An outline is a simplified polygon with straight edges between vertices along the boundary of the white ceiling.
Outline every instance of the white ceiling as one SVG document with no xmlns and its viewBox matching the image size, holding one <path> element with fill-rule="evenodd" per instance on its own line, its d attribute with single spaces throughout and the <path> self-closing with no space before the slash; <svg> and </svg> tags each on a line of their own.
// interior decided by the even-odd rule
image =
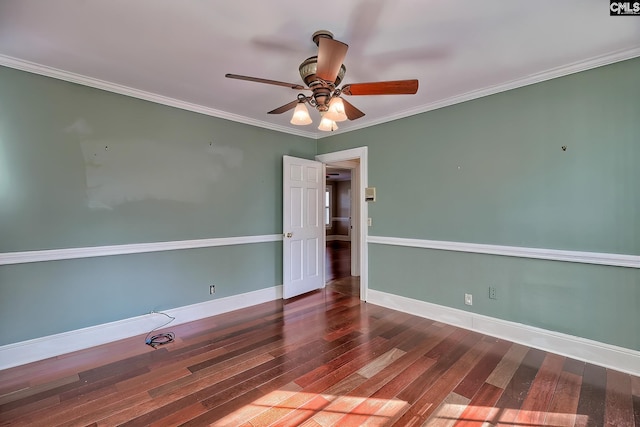
<svg viewBox="0 0 640 427">
<path fill-rule="evenodd" d="M 418 78 L 421 84 L 417 95 L 377 96 L 352 96 L 347 99 L 367 115 L 357 121 L 340 123 L 338 132 L 353 130 L 462 101 L 640 55 L 640 17 L 610 17 L 607 0 L 375 0 L 310 2 L 287 0 L 252 1 L 160 0 L 0 0 L 0 64 L 53 76 L 238 121 L 313 138 L 326 136 L 316 129 L 319 115 L 312 111 L 313 125 L 298 127 L 289 124 L 291 112 L 280 115 L 266 115 L 268 111 L 294 100 L 299 90 L 224 78 L 226 72 L 301 84 L 297 65 L 317 52 L 310 35 L 323 28 L 334 33 L 335 38 L 348 44 L 345 83 Z"/>
</svg>

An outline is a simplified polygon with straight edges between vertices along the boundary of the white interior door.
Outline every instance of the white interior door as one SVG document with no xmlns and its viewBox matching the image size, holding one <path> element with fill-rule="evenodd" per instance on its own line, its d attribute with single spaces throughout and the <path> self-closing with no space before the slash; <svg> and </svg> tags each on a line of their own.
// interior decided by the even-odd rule
<svg viewBox="0 0 640 427">
<path fill-rule="evenodd" d="M 325 227 L 323 219 L 325 176 L 323 163 L 284 155 L 283 163 L 283 298 L 290 298 L 320 288 L 324 286 L 324 263 Z"/>
</svg>

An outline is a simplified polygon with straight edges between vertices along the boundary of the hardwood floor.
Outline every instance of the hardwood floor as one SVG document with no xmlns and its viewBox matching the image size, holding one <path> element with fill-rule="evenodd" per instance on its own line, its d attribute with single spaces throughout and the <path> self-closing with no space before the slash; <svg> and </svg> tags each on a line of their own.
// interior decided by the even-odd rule
<svg viewBox="0 0 640 427">
<path fill-rule="evenodd" d="M 333 241 L 327 243 L 326 247 L 325 256 L 326 270 L 325 275 L 327 288 L 336 292 L 348 295 L 356 296 L 360 296 L 360 284 L 359 277 L 351 276 L 351 246 L 350 242 Z"/>
<path fill-rule="evenodd" d="M 356 297 L 326 289 L 287 301 L 276 301 L 170 328 L 177 336 L 176 342 L 152 350 L 141 336 L 0 372 L 0 425 L 142 426 L 199 425 L 234 426 L 472 426 L 489 425 L 514 426 L 640 426 L 640 378 L 363 302 Z"/>
<path fill-rule="evenodd" d="M 325 262 L 326 266 L 325 277 L 328 283 L 329 281 L 337 279 L 347 277 L 351 275 L 351 242 L 331 241 L 326 243 L 325 254 Z"/>
</svg>

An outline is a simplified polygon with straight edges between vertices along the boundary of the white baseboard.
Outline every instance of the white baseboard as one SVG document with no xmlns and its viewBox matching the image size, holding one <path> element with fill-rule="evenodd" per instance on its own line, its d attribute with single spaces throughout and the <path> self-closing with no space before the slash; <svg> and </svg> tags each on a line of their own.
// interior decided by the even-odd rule
<svg viewBox="0 0 640 427">
<path fill-rule="evenodd" d="M 0 370 L 22 365 L 44 359 L 143 334 L 164 324 L 168 318 L 157 313 L 153 313 L 58 334 L 6 345 L 0 347 Z M 282 285 L 246 293 L 162 311 L 175 318 L 168 327 L 271 301 L 282 298 Z"/>
<path fill-rule="evenodd" d="M 639 376 L 640 372 L 640 352 L 604 343 L 495 318 L 405 297 L 369 289 L 366 302 L 449 324 L 525 345 L 590 363 Z"/>
</svg>

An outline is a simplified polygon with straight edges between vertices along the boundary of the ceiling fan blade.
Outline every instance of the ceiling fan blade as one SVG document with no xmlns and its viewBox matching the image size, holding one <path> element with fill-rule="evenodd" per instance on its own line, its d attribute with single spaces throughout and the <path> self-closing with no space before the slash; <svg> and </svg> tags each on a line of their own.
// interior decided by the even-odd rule
<svg viewBox="0 0 640 427">
<path fill-rule="evenodd" d="M 386 81 L 381 82 L 359 83 L 345 85 L 342 89 L 342 93 L 349 95 L 386 95 L 409 94 L 415 94 L 418 89 L 418 82 L 417 78 L 412 80 Z"/>
<path fill-rule="evenodd" d="M 308 89 L 302 85 L 284 82 L 266 79 L 227 73 L 224 77 L 235 79 L 255 82 L 268 84 L 286 87 L 293 89 L 299 90 L 303 90 Z"/>
<path fill-rule="evenodd" d="M 365 114 L 346 100 L 342 98 L 346 115 L 349 120 L 355 120 L 364 116 Z"/>
<path fill-rule="evenodd" d="M 321 37 L 318 44 L 319 48 L 318 53 L 316 75 L 320 78 L 328 82 L 335 82 L 348 49 L 348 45 L 339 41 L 325 37 Z"/>
<path fill-rule="evenodd" d="M 281 114 L 292 109 L 296 107 L 296 106 L 300 101 L 296 99 L 296 100 L 293 101 L 284 105 L 273 110 L 268 112 L 268 114 Z"/>
</svg>

